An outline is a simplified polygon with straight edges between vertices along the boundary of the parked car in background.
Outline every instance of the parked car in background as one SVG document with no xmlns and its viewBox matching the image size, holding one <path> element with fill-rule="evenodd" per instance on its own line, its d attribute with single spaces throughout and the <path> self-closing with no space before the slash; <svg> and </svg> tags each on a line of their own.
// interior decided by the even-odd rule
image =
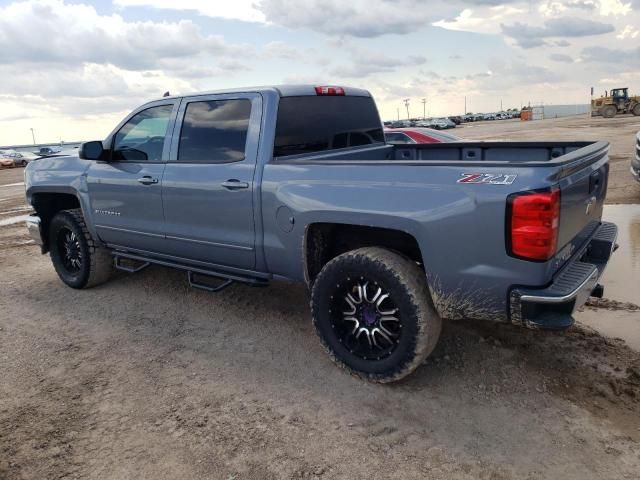
<svg viewBox="0 0 640 480">
<path fill-rule="evenodd" d="M 438 130 L 448 129 L 451 128 L 455 128 L 455 124 L 447 119 L 441 118 L 433 118 L 424 126 Z"/>
<path fill-rule="evenodd" d="M 463 118 L 460 116 L 451 116 L 447 118 L 455 124 L 455 125 L 459 125 L 463 122 Z"/>
<path fill-rule="evenodd" d="M 635 156 L 631 160 L 631 166 L 630 170 L 635 179 L 640 182 L 640 132 L 638 132 L 636 136 L 635 152 Z"/>
<path fill-rule="evenodd" d="M 14 167 L 15 165 L 14 160 L 11 158 L 5 156 L 1 156 L 3 157 L 0 157 L 0 167 Z"/>
<path fill-rule="evenodd" d="M 399 120 L 397 121 L 393 121 L 390 126 L 392 128 L 401 128 L 413 126 L 409 120 Z"/>
<path fill-rule="evenodd" d="M 20 166 L 25 167 L 30 161 L 34 160 L 39 157 L 39 156 L 26 152 L 15 152 L 4 156 L 13 160 L 15 166 Z"/>
<path fill-rule="evenodd" d="M 462 139 L 454 135 L 440 131 L 428 128 L 413 127 L 411 128 L 385 129 L 384 133 L 386 142 L 390 144 L 420 144 L 443 143 L 462 141 Z"/>
<path fill-rule="evenodd" d="M 58 153 L 62 150 L 61 149 L 52 147 L 41 147 L 38 151 L 32 152 L 36 155 L 41 156 L 53 154 Z"/>
</svg>

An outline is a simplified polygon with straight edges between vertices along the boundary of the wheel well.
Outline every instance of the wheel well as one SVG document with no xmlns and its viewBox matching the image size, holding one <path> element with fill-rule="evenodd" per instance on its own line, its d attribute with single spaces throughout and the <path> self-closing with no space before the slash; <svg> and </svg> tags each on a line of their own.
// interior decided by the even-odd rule
<svg viewBox="0 0 640 480">
<path fill-rule="evenodd" d="M 309 225 L 306 232 L 304 249 L 305 259 L 305 275 L 308 283 L 311 284 L 324 265 L 332 259 L 345 252 L 363 247 L 379 246 L 398 252 L 414 261 L 422 267 L 423 263 L 420 249 L 415 237 L 403 231 L 376 227 L 354 225 L 323 223 Z"/>
<path fill-rule="evenodd" d="M 59 211 L 63 210 L 81 208 L 78 198 L 74 194 L 54 193 L 37 193 L 32 196 L 31 204 L 40 218 L 43 238 L 43 254 L 48 250 L 49 226 L 52 219 Z"/>
</svg>

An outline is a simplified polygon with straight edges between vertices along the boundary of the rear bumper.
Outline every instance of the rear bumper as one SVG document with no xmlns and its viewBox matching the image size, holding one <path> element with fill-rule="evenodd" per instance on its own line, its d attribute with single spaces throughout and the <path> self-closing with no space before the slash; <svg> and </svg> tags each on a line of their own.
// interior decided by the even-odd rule
<svg viewBox="0 0 640 480">
<path fill-rule="evenodd" d="M 630 171 L 633 176 L 635 180 L 640 182 L 640 132 L 637 138 L 635 149 L 635 156 L 631 159 Z"/>
<path fill-rule="evenodd" d="M 38 245 L 42 247 L 44 243 L 43 240 L 41 228 L 41 221 L 39 216 L 35 215 L 30 215 L 26 220 L 26 225 L 30 238 Z"/>
<path fill-rule="evenodd" d="M 550 285 L 545 288 L 518 287 L 511 290 L 510 295 L 510 318 L 512 323 L 532 328 L 551 329 L 564 329 L 574 324 L 573 312 L 584 304 L 592 293 L 602 296 L 602 288 L 598 283 L 616 246 L 617 228 L 615 224 L 603 222 L 598 228 L 586 246 L 581 249 L 557 274 Z"/>
<path fill-rule="evenodd" d="M 639 131 L 636 137 L 635 155 L 632 159 L 630 169 L 631 173 L 636 180 L 640 182 L 640 133 Z"/>
</svg>

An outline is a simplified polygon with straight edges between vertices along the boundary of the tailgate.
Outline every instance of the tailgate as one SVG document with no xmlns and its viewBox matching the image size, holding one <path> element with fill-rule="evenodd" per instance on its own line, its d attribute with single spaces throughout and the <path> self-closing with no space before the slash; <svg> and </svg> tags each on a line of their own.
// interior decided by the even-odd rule
<svg viewBox="0 0 640 480">
<path fill-rule="evenodd" d="M 560 222 L 558 236 L 558 253 L 556 258 L 560 260 L 556 266 L 561 266 L 593 233 L 601 222 L 602 212 L 607 189 L 609 168 L 608 149 L 608 144 L 594 151 L 586 152 L 573 162 L 564 166 L 559 173 L 560 178 L 558 183 L 560 187 L 561 196 Z M 584 148 L 573 153 L 580 154 Z"/>
</svg>

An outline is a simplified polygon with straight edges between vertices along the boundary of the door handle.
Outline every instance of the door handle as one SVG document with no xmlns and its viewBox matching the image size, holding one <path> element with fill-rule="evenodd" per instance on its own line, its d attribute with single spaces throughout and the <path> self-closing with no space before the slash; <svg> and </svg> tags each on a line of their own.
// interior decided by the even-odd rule
<svg viewBox="0 0 640 480">
<path fill-rule="evenodd" d="M 249 188 L 249 183 L 245 182 L 242 182 L 236 179 L 231 179 L 226 181 L 221 184 L 224 188 L 231 190 L 245 189 Z"/>
<path fill-rule="evenodd" d="M 136 180 L 140 183 L 144 185 L 150 185 L 159 183 L 157 178 L 153 178 L 150 176 L 144 176 Z"/>
</svg>

